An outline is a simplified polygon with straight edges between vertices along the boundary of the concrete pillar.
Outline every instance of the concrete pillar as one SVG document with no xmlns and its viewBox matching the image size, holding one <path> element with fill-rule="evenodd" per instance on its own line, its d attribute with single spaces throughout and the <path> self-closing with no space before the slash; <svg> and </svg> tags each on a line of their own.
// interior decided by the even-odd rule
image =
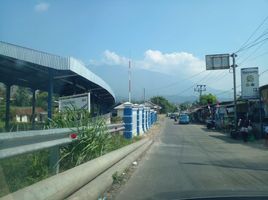
<svg viewBox="0 0 268 200">
<path fill-rule="evenodd" d="M 138 125 L 137 120 L 137 112 L 138 108 L 137 105 L 133 105 L 132 110 L 133 119 L 132 117 L 133 123 L 133 128 L 132 126 L 133 129 L 132 134 L 133 136 L 137 136 L 137 123 Z"/>
<path fill-rule="evenodd" d="M 54 89 L 53 80 L 53 73 L 52 69 L 49 69 L 49 74 L 48 72 L 49 76 L 48 95 L 48 118 L 51 119 L 52 119 L 52 108 L 53 104 L 52 100 L 53 96 L 53 87 Z"/>
<path fill-rule="evenodd" d="M 145 117 L 146 121 L 146 130 L 149 130 L 149 107 L 145 107 L 146 115 L 146 119 Z"/>
<path fill-rule="evenodd" d="M 10 92 L 11 84 L 6 84 L 6 103 L 5 110 L 6 108 L 5 113 L 5 129 L 8 133 L 9 129 L 10 115 Z"/>
<path fill-rule="evenodd" d="M 145 115 L 145 109 L 144 105 L 140 105 L 142 106 L 142 129 L 144 134 L 146 131 L 146 125 L 145 122 L 146 124 Z"/>
<path fill-rule="evenodd" d="M 125 138 L 130 139 L 132 138 L 133 123 L 132 120 L 132 104 L 128 102 L 127 102 L 125 103 L 124 104 L 124 115 L 123 120 L 125 125 L 124 136 Z"/>
<path fill-rule="evenodd" d="M 60 150 L 58 146 L 57 146 L 50 148 L 49 161 L 49 165 L 50 173 L 55 174 L 59 173 L 59 166 L 58 162 L 60 158 Z M 49 69 L 49 73 L 48 74 L 49 78 L 48 89 L 48 97 L 47 102 L 48 108 L 47 106 L 48 114 L 48 119 L 52 119 L 53 105 L 53 97 L 54 85 L 53 81 L 54 77 L 54 74 L 52 69 Z"/>
<path fill-rule="evenodd" d="M 139 117 L 139 133 L 141 136 L 144 132 L 144 128 L 143 125 L 144 127 L 143 122 L 143 105 L 139 105 L 139 109 L 138 113 Z"/>
<path fill-rule="evenodd" d="M 140 120 L 139 110 L 139 106 L 140 105 L 136 104 L 133 106 L 137 109 L 136 113 L 137 111 L 136 123 L 137 121 L 137 127 L 136 125 L 137 129 L 136 127 L 137 135 L 138 137 L 140 134 L 140 122 L 141 118 Z"/>
<path fill-rule="evenodd" d="M 144 128 L 145 128 L 144 132 L 147 132 L 148 129 L 147 124 L 147 109 L 148 108 L 144 107 Z"/>
<path fill-rule="evenodd" d="M 152 111 L 153 110 L 149 109 L 149 125 L 150 129 L 152 125 L 151 115 Z"/>
<path fill-rule="evenodd" d="M 153 111 L 153 125 L 155 122 L 155 111 Z"/>
<path fill-rule="evenodd" d="M 151 126 L 150 125 L 150 108 L 148 108 L 148 128 L 149 130 Z"/>
<path fill-rule="evenodd" d="M 153 123 L 153 111 L 154 110 L 150 109 L 150 124 L 152 127 Z"/>
</svg>

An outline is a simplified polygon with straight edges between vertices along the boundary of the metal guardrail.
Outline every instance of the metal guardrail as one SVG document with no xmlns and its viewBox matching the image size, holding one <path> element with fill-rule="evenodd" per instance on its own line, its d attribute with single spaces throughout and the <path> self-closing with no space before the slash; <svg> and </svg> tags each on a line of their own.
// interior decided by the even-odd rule
<svg viewBox="0 0 268 200">
<path fill-rule="evenodd" d="M 0 159 L 6 158 L 14 156 L 44 149 L 52 148 L 53 147 L 65 145 L 70 143 L 77 139 L 76 134 L 75 128 L 62 128 L 58 129 L 39 130 L 29 131 L 9 132 L 0 134 Z M 108 133 L 112 133 L 124 130 L 124 124 L 110 124 L 112 125 L 107 125 Z"/>
<path fill-rule="evenodd" d="M 51 177 L 45 179 L 0 198 L 0 200 L 41 200 L 82 199 L 95 199 L 113 182 L 112 174 L 119 171 L 120 173 L 135 160 L 142 153 L 153 143 L 149 138 L 145 138 L 134 143 L 113 151 L 75 167 Z"/>
</svg>

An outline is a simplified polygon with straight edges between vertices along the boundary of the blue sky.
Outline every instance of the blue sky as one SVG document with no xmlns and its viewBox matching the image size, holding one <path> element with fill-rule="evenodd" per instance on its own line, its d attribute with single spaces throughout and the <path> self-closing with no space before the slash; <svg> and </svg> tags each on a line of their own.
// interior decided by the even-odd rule
<svg viewBox="0 0 268 200">
<path fill-rule="evenodd" d="M 131 57 L 134 67 L 163 73 L 167 75 L 188 77 L 204 70 L 204 58 L 205 54 L 222 53 L 231 53 L 237 50 L 247 39 L 261 22 L 268 14 L 268 0 L 262 0 L 165 0 L 135 0 L 130 1 L 124 0 L 114 0 L 76 1 L 72 0 L 60 1 L 38 1 L 34 0 L 22 1 L 9 0 L 1 1 L 0 14 L 0 40 L 7 42 L 64 56 L 73 56 L 90 65 L 127 66 L 127 60 Z M 268 51 L 267 41 L 254 54 L 251 58 L 245 61 L 241 67 L 260 67 L 260 72 L 268 68 L 268 54 L 252 59 Z M 231 75 L 227 75 L 223 82 L 214 83 L 213 76 L 220 76 L 224 72 L 210 72 L 211 80 L 207 84 L 213 85 L 214 89 L 231 89 Z M 252 53 L 255 49 L 251 49 L 238 55 L 240 62 Z M 256 34 L 255 38 L 268 28 L 268 21 Z M 261 78 L 261 84 L 267 84 L 266 78 Z"/>
</svg>

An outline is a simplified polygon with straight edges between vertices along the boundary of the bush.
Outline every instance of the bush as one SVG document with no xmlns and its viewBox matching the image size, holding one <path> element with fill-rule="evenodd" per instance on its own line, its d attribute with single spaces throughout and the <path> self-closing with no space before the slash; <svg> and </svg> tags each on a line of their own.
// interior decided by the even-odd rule
<svg viewBox="0 0 268 200">
<path fill-rule="evenodd" d="M 107 131 L 107 127 L 104 119 L 100 118 L 92 118 L 90 114 L 86 111 L 70 109 L 65 112 L 57 114 L 53 119 L 47 122 L 46 128 L 63 128 L 70 127 L 77 135 L 77 140 L 67 146 L 61 147 L 60 152 L 61 157 L 59 161 L 60 165 L 60 171 L 63 171 L 95 158 L 134 142 L 140 139 L 138 136 L 132 139 L 127 139 L 118 134 L 109 134 Z M 17 156 L 12 158 L 6 159 L 0 161 L 0 196 L 2 196 L 32 184 L 50 176 L 49 171 L 49 151 L 47 150 L 24 155 Z"/>
<path fill-rule="evenodd" d="M 123 120 L 122 117 L 118 116 L 114 116 L 116 117 L 111 117 L 111 123 L 115 123 L 113 124 L 118 123 L 122 123 Z"/>
<path fill-rule="evenodd" d="M 0 196 L 6 195 L 10 192 L 13 192 L 21 188 L 25 187 L 41 180 L 49 176 L 48 161 L 49 163 L 48 154 L 48 150 L 37 152 L 20 156 L 18 156 L 6 159 L 0 160 Z"/>
</svg>

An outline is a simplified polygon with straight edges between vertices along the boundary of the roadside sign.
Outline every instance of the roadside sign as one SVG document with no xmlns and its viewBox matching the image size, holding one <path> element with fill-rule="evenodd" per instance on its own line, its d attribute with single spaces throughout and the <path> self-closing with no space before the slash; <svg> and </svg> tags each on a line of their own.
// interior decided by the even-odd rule
<svg viewBox="0 0 268 200">
<path fill-rule="evenodd" d="M 206 70 L 212 70 L 229 69 L 230 67 L 230 60 L 229 62 L 230 55 L 228 54 L 216 54 L 212 55 L 206 55 Z"/>
<path fill-rule="evenodd" d="M 254 99 L 259 97 L 259 82 L 258 67 L 253 67 L 255 68 L 242 68 L 241 71 L 241 95 L 242 99 Z"/>
<path fill-rule="evenodd" d="M 86 94 L 77 95 L 65 97 L 59 100 L 59 111 L 61 112 L 66 110 L 67 109 L 72 109 L 74 108 L 79 110 L 82 109 L 88 110 L 90 113 L 90 93 L 86 93 Z"/>
</svg>

